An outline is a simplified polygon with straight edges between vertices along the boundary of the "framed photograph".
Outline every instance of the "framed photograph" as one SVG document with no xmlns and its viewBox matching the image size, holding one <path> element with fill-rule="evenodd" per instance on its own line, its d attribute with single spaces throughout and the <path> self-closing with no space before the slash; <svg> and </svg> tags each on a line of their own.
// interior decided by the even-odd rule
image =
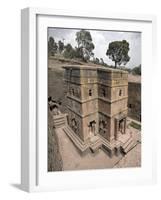
<svg viewBox="0 0 161 200">
<path fill-rule="evenodd" d="M 152 81 L 154 77 L 156 52 L 155 51 L 156 40 L 155 33 L 156 21 L 154 16 L 142 16 L 134 15 L 112 14 L 99 12 L 95 13 L 33 8 L 22 9 L 21 24 L 21 40 L 22 48 L 21 63 L 22 67 L 21 74 L 21 106 L 22 116 L 21 131 L 22 135 L 21 144 L 21 188 L 29 192 L 36 191 L 46 191 L 81 188 L 91 188 L 121 185 L 151 184 L 156 182 L 155 147 L 155 134 L 153 130 L 153 123 L 151 93 L 153 86 Z"/>
</svg>

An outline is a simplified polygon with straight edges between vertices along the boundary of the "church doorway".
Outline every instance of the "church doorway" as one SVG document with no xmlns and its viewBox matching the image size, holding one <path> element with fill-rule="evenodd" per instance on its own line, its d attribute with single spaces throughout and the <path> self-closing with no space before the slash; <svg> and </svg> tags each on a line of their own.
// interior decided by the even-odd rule
<svg viewBox="0 0 161 200">
<path fill-rule="evenodd" d="M 122 134 L 126 133 L 125 132 L 125 127 L 126 123 L 125 125 L 125 119 L 121 119 L 120 121 L 119 119 L 119 132 Z"/>
<path fill-rule="evenodd" d="M 91 137 L 96 135 L 96 121 L 94 120 L 88 123 L 90 124 L 88 125 L 89 129 L 89 133 L 90 137 Z"/>
<path fill-rule="evenodd" d="M 115 137 L 116 141 L 119 137 L 120 136 L 126 134 L 126 117 L 122 116 L 120 118 L 120 116 L 115 119 L 116 120 L 115 123 L 115 128 L 116 126 L 115 131 Z"/>
</svg>

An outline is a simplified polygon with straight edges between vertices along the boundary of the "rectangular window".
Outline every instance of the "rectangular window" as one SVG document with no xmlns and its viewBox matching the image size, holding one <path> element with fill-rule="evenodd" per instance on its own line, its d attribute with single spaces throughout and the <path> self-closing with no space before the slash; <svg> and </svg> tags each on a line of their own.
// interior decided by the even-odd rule
<svg viewBox="0 0 161 200">
<path fill-rule="evenodd" d="M 122 94 L 122 90 L 120 88 L 119 92 L 119 96 L 123 95 Z"/>
<path fill-rule="evenodd" d="M 89 96 L 92 96 L 92 90 L 90 88 L 89 92 Z"/>
</svg>

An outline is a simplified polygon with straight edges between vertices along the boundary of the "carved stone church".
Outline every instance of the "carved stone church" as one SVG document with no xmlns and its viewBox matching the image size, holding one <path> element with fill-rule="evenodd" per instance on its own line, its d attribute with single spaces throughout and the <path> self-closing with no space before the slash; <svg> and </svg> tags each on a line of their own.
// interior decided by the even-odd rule
<svg viewBox="0 0 161 200">
<path fill-rule="evenodd" d="M 66 94 L 67 106 L 67 124 L 64 128 L 65 133 L 67 134 L 74 144 L 81 152 L 85 152 L 90 150 L 95 153 L 100 147 L 106 151 L 111 155 L 119 153 L 122 149 L 126 154 L 127 147 L 131 142 L 130 135 L 126 134 L 127 107 L 128 95 L 128 74 L 126 71 L 104 67 L 98 66 L 89 66 L 79 65 L 77 66 L 67 66 L 63 67 L 65 70 L 64 79 L 67 92 Z"/>
</svg>

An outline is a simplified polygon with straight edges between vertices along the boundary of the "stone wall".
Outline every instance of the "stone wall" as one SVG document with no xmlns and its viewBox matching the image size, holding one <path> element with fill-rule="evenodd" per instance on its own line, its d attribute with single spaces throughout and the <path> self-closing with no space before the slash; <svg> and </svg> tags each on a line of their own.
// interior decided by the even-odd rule
<svg viewBox="0 0 161 200">
<path fill-rule="evenodd" d="M 123 98 L 118 101 L 113 102 L 111 105 L 111 113 L 112 117 L 114 115 L 116 115 L 124 111 L 125 110 L 127 110 L 127 103 L 128 99 L 127 98 Z"/>
<path fill-rule="evenodd" d="M 98 111 L 98 103 L 97 99 L 93 99 L 92 101 L 86 101 L 86 103 L 83 103 L 82 106 L 82 115 L 85 116 Z"/>
<path fill-rule="evenodd" d="M 111 88 L 108 86 L 103 85 L 98 83 L 98 97 L 102 98 L 111 99 Z"/>
<path fill-rule="evenodd" d="M 83 140 L 84 140 L 84 137 L 82 133 L 82 129 L 83 125 L 82 123 L 81 116 L 80 116 L 76 113 L 73 112 L 73 110 L 68 108 L 68 118 L 67 116 L 68 123 L 69 125 L 76 134 Z"/>
<path fill-rule="evenodd" d="M 118 100 L 122 98 L 123 97 L 127 97 L 128 95 L 128 86 L 126 85 L 127 86 L 123 86 L 113 87 L 111 91 L 111 100 Z"/>
<path fill-rule="evenodd" d="M 90 83 L 81 85 L 81 99 L 82 101 L 89 100 L 96 98 L 97 98 L 97 84 L 96 83 L 88 84 Z M 89 94 L 90 92 L 91 96 Z"/>
<path fill-rule="evenodd" d="M 59 149 L 58 139 L 54 128 L 53 127 L 53 120 L 52 115 L 49 109 L 48 110 L 48 171 L 62 171 L 63 169 L 63 163 L 62 158 L 60 154 Z"/>
<path fill-rule="evenodd" d="M 82 106 L 80 102 L 75 100 L 75 102 L 72 97 L 71 99 L 68 95 L 67 102 L 67 107 L 69 107 L 69 109 L 74 111 L 74 112 L 78 114 L 82 113 Z"/>
<path fill-rule="evenodd" d="M 98 103 L 99 111 L 100 112 L 106 115 L 110 115 L 111 113 L 111 104 L 105 100 L 101 99 L 98 99 Z"/>
<path fill-rule="evenodd" d="M 131 82 L 129 82 L 128 85 L 128 115 L 134 119 L 141 121 L 141 83 Z"/>
<path fill-rule="evenodd" d="M 99 115 L 99 129 L 98 133 L 106 139 L 108 139 L 109 141 L 110 137 L 110 128 L 111 130 L 110 123 L 110 118 L 103 114 L 99 112 L 98 117 Z"/>
<path fill-rule="evenodd" d="M 96 112 L 94 113 L 93 113 L 89 115 L 85 116 L 87 117 L 82 118 L 83 126 L 83 127 L 82 131 L 83 129 L 84 141 L 87 141 L 90 137 L 89 132 L 90 126 L 89 128 L 90 122 L 95 121 L 96 122 L 95 127 L 95 131 L 97 134 L 98 130 L 98 113 Z"/>
<path fill-rule="evenodd" d="M 89 139 L 92 134 L 98 133 L 102 135 L 106 140 L 110 141 L 114 139 L 115 129 L 115 117 L 117 117 L 125 111 L 127 111 L 128 85 L 128 73 L 124 71 L 119 70 L 115 70 L 101 67 L 96 68 L 91 66 L 65 66 L 65 74 L 64 78 L 66 82 L 68 91 L 67 94 L 67 107 L 69 108 L 68 115 L 69 121 L 69 125 L 72 129 L 73 124 L 79 124 L 78 130 L 73 131 L 77 133 L 84 142 Z M 75 122 L 70 120 L 74 119 Z M 80 95 L 76 95 L 77 92 Z"/>
</svg>

